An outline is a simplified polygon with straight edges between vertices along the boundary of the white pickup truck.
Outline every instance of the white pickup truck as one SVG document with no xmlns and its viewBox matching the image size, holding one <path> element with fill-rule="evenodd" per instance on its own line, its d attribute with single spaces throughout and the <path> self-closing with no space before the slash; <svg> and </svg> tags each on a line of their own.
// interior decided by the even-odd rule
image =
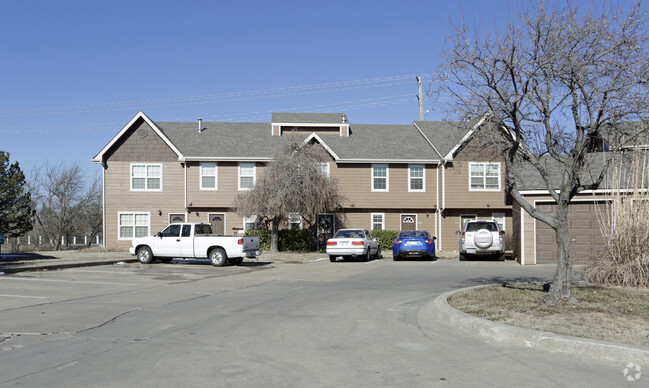
<svg viewBox="0 0 649 388">
<path fill-rule="evenodd" d="M 147 264 L 152 262 L 157 258 L 164 262 L 169 262 L 174 258 L 208 258 L 213 266 L 222 266 L 228 263 L 235 265 L 240 265 L 244 258 L 254 258 L 261 255 L 259 236 L 226 236 L 212 235 L 211 225 L 199 223 L 174 223 L 169 225 L 162 231 L 153 236 L 143 237 L 133 239 L 132 246 L 129 250 L 131 255 L 136 255 L 140 263 Z"/>
</svg>

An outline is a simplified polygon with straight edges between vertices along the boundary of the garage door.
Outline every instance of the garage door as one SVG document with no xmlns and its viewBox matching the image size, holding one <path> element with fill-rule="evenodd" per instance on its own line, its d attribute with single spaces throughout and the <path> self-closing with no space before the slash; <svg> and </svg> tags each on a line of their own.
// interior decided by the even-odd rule
<svg viewBox="0 0 649 388">
<path fill-rule="evenodd" d="M 575 264 L 583 264 L 590 258 L 598 255 L 602 252 L 604 244 L 599 225 L 596 207 L 601 211 L 606 211 L 606 207 L 604 203 L 586 202 L 577 202 L 570 205 L 569 214 L 569 229 L 571 238 Z M 554 230 L 545 224 L 537 220 L 536 223 L 536 264 L 551 263 L 557 263 L 556 239 Z M 545 213 L 555 213 L 557 204 L 536 204 L 537 209 Z"/>
</svg>

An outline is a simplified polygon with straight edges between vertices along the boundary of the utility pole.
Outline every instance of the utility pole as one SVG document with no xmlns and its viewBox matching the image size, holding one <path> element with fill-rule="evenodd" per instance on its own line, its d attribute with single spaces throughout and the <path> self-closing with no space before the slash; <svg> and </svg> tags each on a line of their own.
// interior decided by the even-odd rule
<svg viewBox="0 0 649 388">
<path fill-rule="evenodd" d="M 418 96 L 419 105 L 420 121 L 424 121 L 424 110 L 423 97 L 422 80 L 420 76 L 416 76 L 416 77 L 418 84 Z"/>
</svg>

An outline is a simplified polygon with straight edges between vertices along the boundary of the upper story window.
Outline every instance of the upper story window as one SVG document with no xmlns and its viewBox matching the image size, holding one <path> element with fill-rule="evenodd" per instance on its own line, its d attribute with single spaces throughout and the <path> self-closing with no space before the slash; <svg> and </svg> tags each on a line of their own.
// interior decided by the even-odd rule
<svg viewBox="0 0 649 388">
<path fill-rule="evenodd" d="M 389 191 L 389 180 L 388 165 L 372 165 L 372 191 Z"/>
<path fill-rule="evenodd" d="M 330 177 L 330 167 L 329 163 L 318 163 L 317 166 L 321 172 L 321 173 L 327 177 Z"/>
<path fill-rule="evenodd" d="M 202 190 L 217 190 L 217 163 L 201 163 L 200 168 L 200 177 L 201 175 L 200 188 Z"/>
<path fill-rule="evenodd" d="M 118 214 L 119 232 L 119 239 L 131 239 L 137 237 L 144 237 L 149 235 L 149 213 L 141 212 L 143 213 L 133 212 L 121 212 Z"/>
<path fill-rule="evenodd" d="M 470 184 L 469 189 L 475 191 L 500 191 L 500 180 L 501 168 L 500 163 L 469 163 L 470 177 Z"/>
<path fill-rule="evenodd" d="M 423 165 L 409 165 L 409 181 L 408 192 L 425 192 L 425 170 Z"/>
<path fill-rule="evenodd" d="M 131 164 L 131 190 L 144 191 L 162 191 L 162 164 Z"/>
<path fill-rule="evenodd" d="M 254 163 L 239 163 L 239 190 L 249 190 L 253 188 L 255 183 L 255 177 L 256 173 L 255 170 L 256 168 Z"/>
</svg>

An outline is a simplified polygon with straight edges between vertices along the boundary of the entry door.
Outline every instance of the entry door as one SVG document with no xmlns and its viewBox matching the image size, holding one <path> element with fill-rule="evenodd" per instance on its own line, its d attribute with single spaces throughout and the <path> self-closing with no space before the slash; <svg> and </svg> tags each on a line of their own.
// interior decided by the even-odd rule
<svg viewBox="0 0 649 388">
<path fill-rule="evenodd" d="M 209 222 L 211 226 L 213 234 L 224 235 L 225 233 L 225 214 L 210 214 L 209 217 Z"/>
<path fill-rule="evenodd" d="M 416 220 L 416 215 L 401 215 L 401 230 L 404 231 L 416 230 L 417 229 Z"/>
</svg>

